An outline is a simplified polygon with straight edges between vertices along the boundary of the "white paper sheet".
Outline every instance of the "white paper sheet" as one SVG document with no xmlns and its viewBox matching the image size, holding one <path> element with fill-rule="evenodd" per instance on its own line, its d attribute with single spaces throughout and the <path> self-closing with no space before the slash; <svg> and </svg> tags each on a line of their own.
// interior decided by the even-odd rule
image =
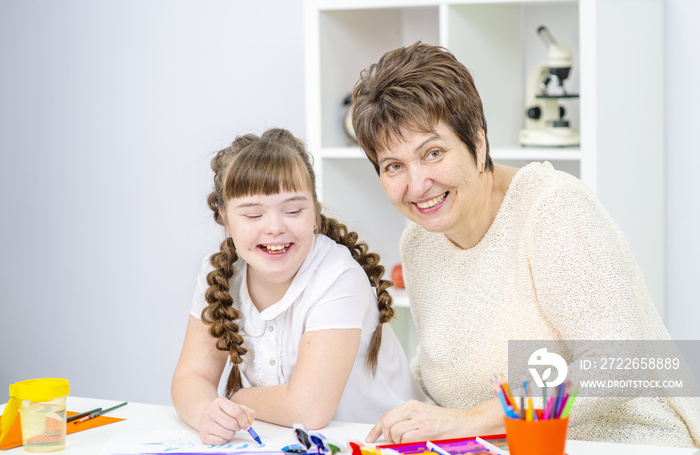
<svg viewBox="0 0 700 455">
<path fill-rule="evenodd" d="M 226 444 L 217 446 L 207 445 L 200 442 L 199 435 L 194 432 L 167 431 L 137 431 L 121 432 L 113 435 L 102 450 L 103 455 L 162 454 L 212 454 L 229 453 L 262 455 L 263 454 L 279 454 L 284 446 L 294 443 L 294 440 L 282 441 L 260 435 L 263 444 L 259 445 L 246 433 L 242 432 L 237 433 L 233 440 Z M 294 437 L 289 429 L 290 439 Z"/>
</svg>

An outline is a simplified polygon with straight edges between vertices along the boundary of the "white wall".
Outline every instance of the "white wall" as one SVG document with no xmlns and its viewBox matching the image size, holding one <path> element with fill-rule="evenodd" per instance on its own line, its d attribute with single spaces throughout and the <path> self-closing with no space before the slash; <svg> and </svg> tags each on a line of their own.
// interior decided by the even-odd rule
<svg viewBox="0 0 700 455">
<path fill-rule="evenodd" d="M 665 52 L 666 56 L 666 245 L 666 323 L 673 337 L 677 339 L 700 339 L 700 242 L 700 189 L 698 185 L 700 168 L 700 145 L 698 132 L 700 127 L 700 69 L 700 29 L 697 24 L 700 13 L 700 3 L 696 0 L 666 0 L 665 22 L 666 26 Z"/>
<path fill-rule="evenodd" d="M 12 382 L 33 377 L 56 376 L 70 379 L 73 395 L 169 404 L 169 381 L 179 353 L 194 282 L 201 258 L 221 240 L 204 202 L 210 186 L 209 158 L 238 134 L 280 126 L 304 136 L 302 0 L 253 2 L 229 0 L 100 0 L 3 0 L 0 4 L 0 403 Z M 696 25 L 700 4 L 694 0 L 666 0 L 667 170 L 667 323 L 674 338 L 700 339 L 700 280 L 698 276 L 700 208 L 696 178 L 700 163 L 697 135 L 700 103 L 700 31 Z"/>
<path fill-rule="evenodd" d="M 5 402 L 9 383 L 34 377 L 68 377 L 73 395 L 168 404 L 170 380 L 180 350 L 196 275 L 202 258 L 222 240 L 205 202 L 211 180 L 209 161 L 215 151 L 228 145 L 236 135 L 278 126 L 304 136 L 302 2 L 283 0 L 252 2 L 229 0 L 3 0 L 0 4 L 0 402 Z"/>
</svg>

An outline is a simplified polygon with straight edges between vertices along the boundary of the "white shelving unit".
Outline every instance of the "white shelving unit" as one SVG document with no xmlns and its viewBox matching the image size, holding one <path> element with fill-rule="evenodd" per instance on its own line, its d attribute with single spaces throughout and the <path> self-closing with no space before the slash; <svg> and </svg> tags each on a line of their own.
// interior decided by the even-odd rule
<svg viewBox="0 0 700 455">
<path fill-rule="evenodd" d="M 531 161 L 550 161 L 556 168 L 579 176 L 597 195 L 627 236 L 661 315 L 664 303 L 664 237 L 663 0 L 580 0 L 576 1 L 546 0 L 396 1 L 388 0 L 307 0 L 305 4 L 306 104 L 307 143 L 315 158 L 320 196 L 327 211 L 358 232 L 381 257 L 388 271 L 399 261 L 398 241 L 407 221 L 389 204 L 371 164 L 343 131 L 344 99 L 351 91 L 361 72 L 387 51 L 419 40 L 448 48 L 471 71 L 483 101 L 486 114 L 491 153 L 494 161 L 519 167 Z M 525 148 L 518 146 L 518 133 L 523 125 L 525 88 L 530 69 L 546 57 L 546 47 L 535 33 L 538 25 L 546 25 L 557 41 L 573 50 L 574 60 L 571 77 L 565 81 L 568 92 L 579 93 L 581 98 L 563 101 L 569 121 L 581 134 L 580 148 Z M 396 299 L 400 305 L 406 305 L 405 297 Z"/>
</svg>

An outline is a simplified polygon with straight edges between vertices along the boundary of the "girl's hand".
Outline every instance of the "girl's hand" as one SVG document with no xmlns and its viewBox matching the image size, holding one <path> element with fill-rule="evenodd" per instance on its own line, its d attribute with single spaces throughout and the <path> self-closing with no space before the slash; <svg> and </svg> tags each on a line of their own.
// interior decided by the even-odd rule
<svg viewBox="0 0 700 455">
<path fill-rule="evenodd" d="M 207 407 L 204 413 L 200 427 L 200 439 L 204 444 L 221 445 L 231 440 L 237 431 L 248 429 L 255 416 L 255 412 L 251 409 L 245 406 L 237 404 L 224 397 L 218 397 Z"/>
</svg>

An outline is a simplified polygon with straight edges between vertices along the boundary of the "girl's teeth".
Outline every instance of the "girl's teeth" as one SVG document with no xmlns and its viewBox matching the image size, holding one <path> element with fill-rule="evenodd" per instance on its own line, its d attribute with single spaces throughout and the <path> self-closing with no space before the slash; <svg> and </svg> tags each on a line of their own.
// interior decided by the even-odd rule
<svg viewBox="0 0 700 455">
<path fill-rule="evenodd" d="M 289 248 L 290 244 L 286 244 L 282 245 L 264 245 L 267 251 L 270 252 L 278 252 L 283 251 Z"/>
<path fill-rule="evenodd" d="M 422 209 L 427 209 L 432 207 L 438 204 L 444 200 L 446 196 L 446 192 L 428 201 L 417 203 L 417 206 Z"/>
</svg>

